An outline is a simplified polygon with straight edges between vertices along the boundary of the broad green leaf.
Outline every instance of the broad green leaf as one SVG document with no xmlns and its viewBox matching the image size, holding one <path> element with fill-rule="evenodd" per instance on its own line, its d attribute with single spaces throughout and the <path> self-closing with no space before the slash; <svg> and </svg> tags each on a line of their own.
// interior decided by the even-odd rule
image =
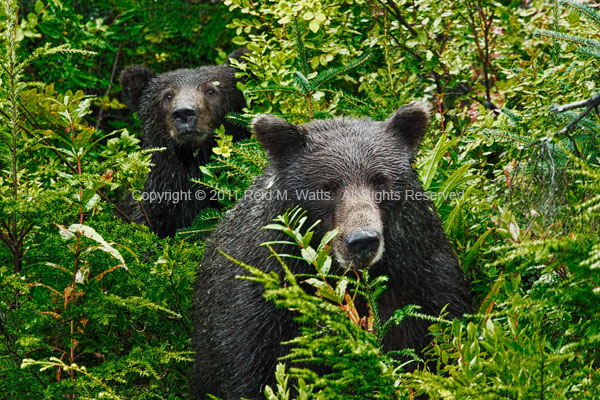
<svg viewBox="0 0 600 400">
<path fill-rule="evenodd" d="M 424 190 L 427 191 L 429 188 L 437 171 L 440 161 L 449 148 L 453 146 L 460 141 L 460 137 L 458 137 L 448 140 L 447 135 L 443 134 L 438 141 L 432 152 L 424 159 L 418 169 L 423 185 Z"/>
<path fill-rule="evenodd" d="M 100 234 L 99 234 L 91 227 L 86 225 L 80 224 L 73 224 L 67 229 L 73 233 L 79 233 L 88 238 L 98 243 L 99 244 L 98 249 L 103 251 L 109 254 L 120 262 L 121 265 L 125 266 L 125 262 L 122 256 L 119 251 L 112 246 L 112 244 L 105 241 Z"/>
<path fill-rule="evenodd" d="M 43 12 L 44 8 L 44 4 L 43 2 L 38 0 L 39 1 L 36 1 L 34 8 L 36 14 L 40 14 Z"/>
</svg>

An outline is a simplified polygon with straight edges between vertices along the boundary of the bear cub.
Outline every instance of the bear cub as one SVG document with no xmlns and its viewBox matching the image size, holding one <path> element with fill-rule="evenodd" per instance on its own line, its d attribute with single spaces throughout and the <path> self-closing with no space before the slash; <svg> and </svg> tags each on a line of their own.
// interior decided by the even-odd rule
<svg viewBox="0 0 600 400">
<path fill-rule="evenodd" d="M 234 210 L 226 215 L 207 244 L 194 289 L 194 333 L 192 339 L 195 352 L 195 397 L 204 399 L 208 393 L 227 399 L 262 398 L 265 385 L 274 386 L 274 373 L 278 358 L 286 354 L 281 342 L 293 339 L 299 332 L 293 320 L 293 311 L 277 308 L 262 297 L 263 288 L 258 283 L 234 278 L 244 271 L 221 255 L 220 251 L 262 270 L 282 272 L 279 264 L 260 243 L 288 239 L 279 231 L 260 229 L 277 216 L 297 205 L 305 209 L 310 219 L 323 221 L 316 227 L 315 238 L 337 227 L 340 231 L 332 242 L 333 270 L 340 274 L 347 268 L 369 268 L 371 276 L 388 275 L 387 289 L 379 299 L 378 310 L 383 320 L 390 318 L 395 311 L 409 304 L 421 305 L 423 312 L 436 316 L 445 305 L 450 318 L 459 317 L 471 310 L 470 294 L 457 259 L 446 236 L 433 203 L 425 196 L 412 162 L 429 123 L 430 108 L 422 103 L 415 102 L 402 107 L 384 122 L 367 119 L 338 118 L 295 125 L 274 116 L 264 115 L 255 117 L 252 126 L 255 135 L 267 152 L 270 165 L 251 187 L 252 196 L 245 196 Z M 412 348 L 419 352 L 428 344 L 428 322 L 408 318 L 389 331 L 383 341 L 384 350 Z M 293 273 L 314 273 L 311 267 L 300 260 L 286 258 Z M 306 196 L 312 192 L 321 196 Z"/>
<path fill-rule="evenodd" d="M 219 206 L 217 202 L 211 199 L 211 193 L 202 187 L 192 183 L 189 179 L 200 177 L 199 166 L 208 162 L 213 146 L 213 131 L 223 123 L 227 133 L 237 140 L 249 137 L 249 132 L 232 124 L 225 119 L 225 115 L 230 112 L 241 113 L 246 104 L 243 95 L 236 87 L 235 69 L 228 62 L 217 66 L 205 66 L 194 69 L 180 69 L 158 75 L 145 67 L 133 66 L 126 68 L 121 75 L 124 96 L 129 107 L 134 111 L 138 111 L 143 130 L 142 148 L 166 147 L 165 151 L 153 153 L 152 160 L 154 166 L 146 179 L 142 193 L 142 207 L 131 197 L 123 202 L 123 207 L 134 222 L 147 225 L 161 237 L 173 236 L 177 230 L 189 226 L 202 209 Z M 238 59 L 245 53 L 246 49 L 238 49 L 228 57 Z"/>
</svg>

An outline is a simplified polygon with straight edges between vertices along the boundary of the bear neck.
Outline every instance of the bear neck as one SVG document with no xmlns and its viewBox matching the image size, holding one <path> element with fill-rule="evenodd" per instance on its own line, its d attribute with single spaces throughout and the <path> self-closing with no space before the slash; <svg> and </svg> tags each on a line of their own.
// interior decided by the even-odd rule
<svg viewBox="0 0 600 400">
<path fill-rule="evenodd" d="M 172 140 L 163 138 L 155 138 L 147 137 L 144 142 L 143 148 L 149 148 L 164 147 L 165 151 L 160 151 L 153 154 L 153 160 L 159 160 L 163 161 L 174 162 L 181 166 L 193 165 L 198 166 L 202 164 L 206 164 L 209 161 L 212 150 L 212 143 L 203 143 L 202 146 L 195 148 L 177 143 Z"/>
<path fill-rule="evenodd" d="M 206 151 L 199 149 L 195 155 L 193 151 L 179 147 L 167 147 L 166 150 L 157 152 L 152 155 L 152 160 L 154 166 L 148 176 L 145 188 L 149 188 L 174 191 L 191 189 L 195 185 L 189 180 L 192 178 L 201 178 L 200 166 L 206 163 L 210 156 L 210 148 Z"/>
</svg>

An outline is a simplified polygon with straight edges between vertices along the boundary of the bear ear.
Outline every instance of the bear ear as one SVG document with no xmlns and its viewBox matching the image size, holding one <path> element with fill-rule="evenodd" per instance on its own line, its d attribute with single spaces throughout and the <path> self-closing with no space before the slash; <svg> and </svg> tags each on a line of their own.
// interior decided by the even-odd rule
<svg viewBox="0 0 600 400">
<path fill-rule="evenodd" d="M 386 122 L 388 131 L 390 131 L 406 145 L 411 155 L 414 156 L 430 122 L 431 109 L 429 105 L 421 102 L 412 102 L 398 109 Z"/>
<path fill-rule="evenodd" d="M 231 60 L 235 60 L 241 63 L 244 62 L 243 56 L 251 52 L 245 47 L 243 47 L 235 50 L 227 56 L 226 60 L 223 65 L 227 67 L 234 68 L 231 64 Z M 250 71 L 245 71 L 245 74 L 241 77 L 237 77 L 236 80 L 241 82 L 246 83 L 251 73 Z M 241 69 L 239 70 L 236 69 L 236 71 L 241 71 Z"/>
<path fill-rule="evenodd" d="M 306 135 L 304 130 L 300 127 L 290 123 L 281 118 L 271 115 L 262 114 L 255 117 L 252 122 L 252 129 L 256 138 L 265 149 L 271 162 L 277 165 L 281 165 L 290 159 L 294 154 L 298 154 L 306 142 Z"/>
<path fill-rule="evenodd" d="M 245 61 L 241 58 L 247 53 L 249 53 L 249 51 L 246 47 L 242 47 L 235 50 L 230 54 L 227 56 L 226 60 L 223 65 L 227 66 L 231 66 L 231 59 L 235 59 L 237 61 L 241 62 Z"/>
<path fill-rule="evenodd" d="M 140 102 L 143 92 L 148 86 L 151 80 L 156 77 L 156 74 L 147 68 L 140 66 L 130 66 L 121 73 L 121 81 L 126 103 L 129 107 L 135 111 L 139 110 Z"/>
</svg>

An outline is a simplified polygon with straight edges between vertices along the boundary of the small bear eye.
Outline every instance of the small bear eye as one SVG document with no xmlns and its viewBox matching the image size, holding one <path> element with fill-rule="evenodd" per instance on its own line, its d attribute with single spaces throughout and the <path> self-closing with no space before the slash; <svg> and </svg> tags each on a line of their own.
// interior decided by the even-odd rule
<svg viewBox="0 0 600 400">
<path fill-rule="evenodd" d="M 171 101 L 173 99 L 174 95 L 172 91 L 168 91 L 164 93 L 163 98 L 166 101 Z"/>
<path fill-rule="evenodd" d="M 334 183 L 332 182 L 328 182 L 321 185 L 321 191 L 328 193 L 332 193 L 336 191 L 337 187 L 338 186 Z"/>
<path fill-rule="evenodd" d="M 216 90 L 212 88 L 208 88 L 207 90 L 206 88 L 205 95 L 210 96 L 212 96 L 216 94 Z"/>
<path fill-rule="evenodd" d="M 389 180 L 386 176 L 382 175 L 377 175 L 373 178 L 372 183 L 374 187 L 377 191 L 384 191 L 388 188 Z"/>
</svg>

